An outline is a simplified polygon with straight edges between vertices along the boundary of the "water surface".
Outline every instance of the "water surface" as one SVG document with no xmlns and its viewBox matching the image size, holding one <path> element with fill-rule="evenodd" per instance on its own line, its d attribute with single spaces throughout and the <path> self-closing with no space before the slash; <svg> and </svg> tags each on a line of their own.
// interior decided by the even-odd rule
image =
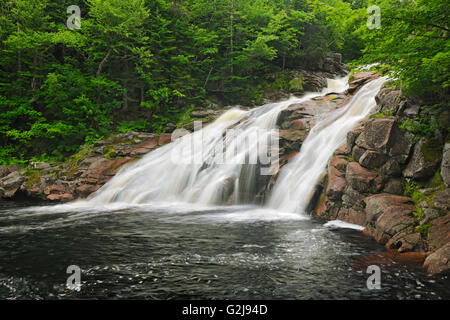
<svg viewBox="0 0 450 320">
<path fill-rule="evenodd" d="M 382 267 L 382 290 L 369 290 L 366 286 L 366 267 L 358 262 L 362 256 L 383 252 L 384 248 L 357 230 L 325 227 L 323 222 L 300 215 L 246 206 L 206 207 L 174 203 L 129 207 L 118 205 L 94 209 L 70 206 L 30 207 L 23 203 L 1 202 L 0 207 L 0 299 L 236 299 L 449 299 L 449 282 L 446 276 L 427 276 L 419 266 L 396 264 Z M 77 264 L 82 270 L 82 286 L 79 292 L 66 290 L 66 267 Z"/>
</svg>

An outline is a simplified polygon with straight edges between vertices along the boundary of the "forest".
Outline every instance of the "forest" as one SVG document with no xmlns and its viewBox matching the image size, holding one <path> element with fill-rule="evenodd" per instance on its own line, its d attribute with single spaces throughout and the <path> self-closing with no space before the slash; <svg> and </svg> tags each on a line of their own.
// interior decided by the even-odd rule
<svg viewBox="0 0 450 320">
<path fill-rule="evenodd" d="M 54 161 L 63 160 L 78 150 L 81 145 L 90 144 L 116 133 L 132 131 L 163 133 L 169 124 L 180 126 L 192 120 L 189 113 L 214 105 L 222 106 L 231 104 L 260 105 L 263 91 L 268 88 L 282 88 L 288 85 L 289 72 L 310 66 L 312 61 L 323 59 L 330 52 L 342 53 L 343 61 L 351 66 L 376 63 L 376 68 L 389 76 L 408 93 L 416 96 L 433 112 L 439 112 L 448 107 L 450 63 L 448 23 L 449 11 L 448 1 L 441 0 L 178 0 L 3 0 L 0 7 L 0 164 L 25 164 L 31 161 Z M 429 131 L 430 119 L 421 119 L 409 125 L 416 131 Z M 74 18 L 69 6 L 78 6 L 80 17 Z M 379 12 L 367 9 L 375 4 Z M 378 20 L 379 26 L 371 26 L 370 22 Z"/>
</svg>

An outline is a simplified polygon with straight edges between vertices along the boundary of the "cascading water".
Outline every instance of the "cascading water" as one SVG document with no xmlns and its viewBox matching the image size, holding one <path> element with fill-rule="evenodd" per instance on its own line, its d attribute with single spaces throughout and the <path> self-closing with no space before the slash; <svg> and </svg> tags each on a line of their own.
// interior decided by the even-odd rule
<svg viewBox="0 0 450 320">
<path fill-rule="evenodd" d="M 272 192 L 269 202 L 269 206 L 283 211 L 305 213 L 305 210 L 311 199 L 314 188 L 320 176 L 324 171 L 330 158 L 336 149 L 345 142 L 346 136 L 352 127 L 359 121 L 369 114 L 370 110 L 376 105 L 375 97 L 382 85 L 387 80 L 384 78 L 379 78 L 362 87 L 345 107 L 330 114 L 316 124 L 304 142 L 298 155 L 290 161 L 288 165 L 282 169 Z"/>
<path fill-rule="evenodd" d="M 286 101 L 266 105 L 247 111 L 235 108 L 228 111 L 211 124 L 200 130 L 196 130 L 191 134 L 186 135 L 148 154 L 141 160 L 124 168 L 109 182 L 100 189 L 89 201 L 88 205 L 100 205 L 114 202 L 118 203 L 137 204 L 158 201 L 183 201 L 204 204 L 233 203 L 251 203 L 254 199 L 255 181 L 260 172 L 262 163 L 270 165 L 259 151 L 267 151 L 268 147 L 277 137 L 276 123 L 279 113 L 291 104 L 306 101 L 316 96 L 334 92 L 341 92 L 347 88 L 347 77 L 334 80 L 329 79 L 327 88 L 319 93 L 309 93 L 300 98 L 292 98 Z M 228 135 L 231 128 L 233 133 Z"/>
</svg>

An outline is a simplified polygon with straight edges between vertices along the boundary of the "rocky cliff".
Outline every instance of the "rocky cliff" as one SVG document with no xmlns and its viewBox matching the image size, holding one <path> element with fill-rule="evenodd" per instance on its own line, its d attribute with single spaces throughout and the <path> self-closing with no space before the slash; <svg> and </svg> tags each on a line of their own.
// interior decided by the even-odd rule
<svg viewBox="0 0 450 320">
<path fill-rule="evenodd" d="M 404 96 L 401 91 L 385 86 L 376 97 L 377 106 L 373 113 L 347 134 L 347 142 L 339 148 L 329 162 L 327 175 L 318 187 L 323 190 L 313 212 L 318 217 L 329 220 L 337 219 L 364 226 L 364 233 L 371 236 L 391 250 L 401 253 L 413 251 L 423 253 L 425 260 L 424 265 L 430 273 L 448 272 L 450 256 L 450 192 L 448 127 L 449 123 L 448 112 L 431 116 L 425 108 L 421 108 L 414 99 Z M 418 117 L 434 117 L 438 125 L 432 134 L 422 135 L 408 131 L 405 125 Z"/>
</svg>

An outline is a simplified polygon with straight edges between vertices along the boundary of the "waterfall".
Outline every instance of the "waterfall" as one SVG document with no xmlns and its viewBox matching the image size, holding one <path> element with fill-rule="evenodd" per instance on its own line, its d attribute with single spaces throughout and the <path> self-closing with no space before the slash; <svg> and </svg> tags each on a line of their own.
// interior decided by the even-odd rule
<svg viewBox="0 0 450 320">
<path fill-rule="evenodd" d="M 172 137 L 181 136 L 166 145 L 147 154 L 140 160 L 125 166 L 106 184 L 88 199 L 88 205 L 101 205 L 112 203 L 140 204 L 161 201 L 177 201 L 204 204 L 233 204 L 254 202 L 257 180 L 263 176 L 268 177 L 274 173 L 273 166 L 278 164 L 276 156 L 277 148 L 272 146 L 274 142 L 278 143 L 278 132 L 276 124 L 279 113 L 291 104 L 304 102 L 314 97 L 333 92 L 343 92 L 348 86 L 346 77 L 339 79 L 329 79 L 327 87 L 322 92 L 308 93 L 299 98 L 293 97 L 286 101 L 264 105 L 247 111 L 236 108 L 230 109 L 212 123 L 191 133 L 176 131 Z"/>
<path fill-rule="evenodd" d="M 375 98 L 386 78 L 379 78 L 370 82 L 361 88 L 346 106 L 333 112 L 322 119 L 313 127 L 308 136 L 303 143 L 300 152 L 282 169 L 274 187 L 268 203 L 269 207 L 283 211 L 305 213 L 305 210 L 311 199 L 316 184 L 320 176 L 325 170 L 328 162 L 335 150 L 345 142 L 347 133 L 362 119 L 367 116 L 372 108 L 376 105 Z"/>
</svg>

